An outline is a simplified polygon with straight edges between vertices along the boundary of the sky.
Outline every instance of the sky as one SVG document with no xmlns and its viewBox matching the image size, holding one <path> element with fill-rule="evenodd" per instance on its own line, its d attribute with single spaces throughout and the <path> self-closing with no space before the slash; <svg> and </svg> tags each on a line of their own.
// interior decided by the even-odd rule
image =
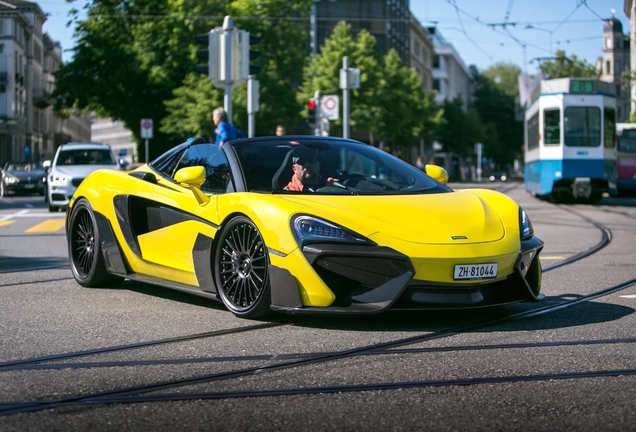
<svg viewBox="0 0 636 432">
<path fill-rule="evenodd" d="M 575 55 L 593 65 L 602 54 L 602 44 L 603 20 L 614 16 L 622 22 L 624 34 L 629 32 L 630 24 L 623 10 L 625 0 L 410 0 L 410 10 L 423 26 L 435 26 L 446 40 L 452 44 L 466 65 L 475 65 L 482 71 L 499 62 L 515 63 L 524 73 L 534 73 L 538 71 L 539 58 L 554 56 L 557 49 L 565 51 L 568 56 Z M 48 18 L 44 25 L 44 29 L 54 41 L 59 41 L 64 51 L 75 46 L 72 27 L 66 27 L 69 10 L 74 7 L 81 10 L 86 0 L 77 0 L 70 5 L 63 0 L 35 0 Z M 72 57 L 70 52 L 63 52 L 63 61 L 69 61 Z"/>
</svg>

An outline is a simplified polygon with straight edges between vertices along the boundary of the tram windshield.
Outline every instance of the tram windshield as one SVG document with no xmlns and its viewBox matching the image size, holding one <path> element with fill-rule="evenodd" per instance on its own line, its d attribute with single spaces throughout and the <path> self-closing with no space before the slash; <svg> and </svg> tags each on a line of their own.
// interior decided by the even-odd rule
<svg viewBox="0 0 636 432">
<path fill-rule="evenodd" d="M 565 145 L 575 147 L 592 147 L 599 146 L 601 142 L 601 110 L 596 107 L 568 107 L 565 109 L 564 122 L 565 126 L 564 137 Z"/>
<path fill-rule="evenodd" d="M 622 131 L 622 133 L 618 141 L 618 151 L 626 153 L 636 153 L 636 129 L 626 129 Z"/>
</svg>

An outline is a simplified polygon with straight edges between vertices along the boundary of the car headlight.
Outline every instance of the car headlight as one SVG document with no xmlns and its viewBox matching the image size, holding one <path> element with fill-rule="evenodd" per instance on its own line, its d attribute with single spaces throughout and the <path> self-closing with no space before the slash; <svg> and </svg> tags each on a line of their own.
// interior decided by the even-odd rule
<svg viewBox="0 0 636 432">
<path fill-rule="evenodd" d="M 297 215 L 291 218 L 291 226 L 292 232 L 299 246 L 307 243 L 316 242 L 341 242 L 359 244 L 374 244 L 367 239 L 351 231 L 337 225 L 315 217 L 307 215 Z"/>
<path fill-rule="evenodd" d="M 526 240 L 533 236 L 534 232 L 533 227 L 527 215 L 521 207 L 519 210 L 519 218 L 520 226 L 521 240 Z"/>
<path fill-rule="evenodd" d="M 20 179 L 10 174 L 5 174 L 4 178 L 5 184 L 14 184 L 19 183 Z"/>
<path fill-rule="evenodd" d="M 62 184 L 60 185 L 67 184 L 70 180 L 70 178 L 62 175 L 52 174 L 54 175 L 49 176 L 49 180 L 51 184 Z"/>
</svg>

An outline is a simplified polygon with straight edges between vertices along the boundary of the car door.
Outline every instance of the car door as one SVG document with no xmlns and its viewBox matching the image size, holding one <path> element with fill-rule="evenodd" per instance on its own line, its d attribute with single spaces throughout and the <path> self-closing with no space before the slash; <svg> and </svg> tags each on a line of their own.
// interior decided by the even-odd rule
<svg viewBox="0 0 636 432">
<path fill-rule="evenodd" d="M 219 147 L 212 144 L 200 144 L 190 146 L 183 152 L 175 156 L 174 163 L 166 164 L 162 171 L 156 171 L 155 182 L 149 181 L 139 182 L 133 195 L 128 198 L 128 212 L 133 220 L 132 224 L 141 257 L 146 261 L 152 263 L 163 278 L 170 281 L 196 286 L 202 285 L 197 278 L 197 267 L 208 267 L 209 272 L 211 244 L 220 224 L 217 211 L 217 201 L 218 195 L 226 192 L 230 181 L 229 166 L 224 153 Z M 200 189 L 211 199 L 206 203 L 199 202 L 188 185 L 180 184 L 174 180 L 175 175 L 181 168 L 203 166 L 206 171 L 206 178 Z"/>
</svg>

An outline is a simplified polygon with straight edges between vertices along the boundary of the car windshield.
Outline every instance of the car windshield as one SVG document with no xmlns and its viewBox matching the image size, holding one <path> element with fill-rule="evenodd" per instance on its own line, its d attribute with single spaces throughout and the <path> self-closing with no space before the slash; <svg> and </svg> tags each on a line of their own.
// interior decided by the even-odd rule
<svg viewBox="0 0 636 432">
<path fill-rule="evenodd" d="M 56 165 L 115 165 L 116 163 L 113 158 L 110 150 L 104 149 L 68 149 L 60 151 L 58 155 Z"/>
<path fill-rule="evenodd" d="M 18 163 L 7 163 L 5 167 L 6 171 L 18 172 L 25 171 L 39 171 L 43 170 L 41 163 L 37 162 L 22 162 Z"/>
<path fill-rule="evenodd" d="M 247 190 L 258 192 L 291 193 L 314 193 L 330 195 L 394 195 L 451 192 L 449 188 L 436 181 L 417 168 L 387 153 L 372 146 L 352 141 L 340 140 L 303 139 L 299 137 L 287 139 L 237 143 L 233 145 L 243 169 Z"/>
</svg>

